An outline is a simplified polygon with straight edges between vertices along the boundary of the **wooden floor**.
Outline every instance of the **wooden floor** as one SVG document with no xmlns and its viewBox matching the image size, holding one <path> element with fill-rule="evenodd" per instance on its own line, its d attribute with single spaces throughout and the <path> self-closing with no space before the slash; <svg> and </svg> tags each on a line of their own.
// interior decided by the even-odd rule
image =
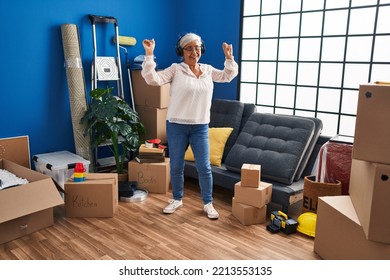
<svg viewBox="0 0 390 280">
<path fill-rule="evenodd" d="M 218 187 L 214 187 L 214 205 L 221 217 L 217 220 L 209 220 L 202 211 L 202 205 L 198 187 L 195 180 L 188 179 L 185 188 L 184 206 L 172 214 L 167 215 L 162 213 L 162 208 L 166 206 L 172 194 L 150 194 L 145 201 L 133 203 L 120 202 L 116 215 L 112 218 L 65 218 L 63 206 L 55 208 L 55 225 L 29 235 L 0 245 L 0 259 L 17 260 L 17 259 L 28 260 L 32 259 L 39 260 L 102 260 L 106 259 L 125 260 L 256 260 L 260 259 L 273 260 L 306 260 L 321 259 L 313 251 L 313 239 L 300 233 L 288 235 L 282 233 L 272 234 L 266 230 L 266 223 L 262 224 L 247 226 L 242 225 L 231 213 L 231 201 L 233 193 Z M 292 208 L 289 214 L 295 219 L 300 213 L 299 205 Z M 272 204 L 268 210 L 272 210 Z"/>
</svg>

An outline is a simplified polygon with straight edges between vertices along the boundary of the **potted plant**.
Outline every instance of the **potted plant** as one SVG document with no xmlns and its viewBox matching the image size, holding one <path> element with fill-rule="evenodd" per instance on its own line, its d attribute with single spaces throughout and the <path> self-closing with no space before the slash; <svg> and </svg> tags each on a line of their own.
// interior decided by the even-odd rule
<svg viewBox="0 0 390 280">
<path fill-rule="evenodd" d="M 144 126 L 140 121 L 137 112 L 132 109 L 126 101 L 112 94 L 113 88 L 96 88 L 90 92 L 91 101 L 86 112 L 80 121 L 86 125 L 84 134 L 90 133 L 91 137 L 91 146 L 94 150 L 104 143 L 110 143 L 109 147 L 113 154 L 115 161 L 116 173 L 121 174 L 126 173 L 125 163 L 129 154 L 139 149 L 140 145 L 145 141 L 145 131 Z"/>
</svg>

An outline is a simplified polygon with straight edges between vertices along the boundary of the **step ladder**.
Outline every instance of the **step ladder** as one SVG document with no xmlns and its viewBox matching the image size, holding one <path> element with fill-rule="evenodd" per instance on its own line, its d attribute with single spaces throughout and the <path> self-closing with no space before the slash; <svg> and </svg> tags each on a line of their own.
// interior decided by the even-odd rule
<svg viewBox="0 0 390 280">
<path fill-rule="evenodd" d="M 120 55 L 119 38 L 119 32 L 117 19 L 113 17 L 109 16 L 99 16 L 90 14 L 89 16 L 92 26 L 93 48 L 93 54 L 91 82 L 91 90 L 98 88 L 98 82 L 117 81 L 117 95 L 123 99 L 124 99 L 124 93 L 122 76 Z M 115 36 L 116 53 L 116 57 L 104 56 L 98 56 L 97 52 L 97 48 L 96 25 L 97 23 L 106 24 L 113 24 L 114 28 Z"/>
<path fill-rule="evenodd" d="M 113 81 L 117 85 L 116 89 L 118 97 L 124 99 L 124 92 L 122 76 L 120 55 L 119 36 L 119 31 L 117 19 L 111 16 L 101 16 L 89 14 L 88 16 L 90 20 L 92 27 L 93 51 L 91 82 L 91 90 L 98 88 L 99 84 L 106 82 L 105 88 L 108 83 Z M 98 24 L 113 24 L 114 30 L 114 39 L 116 56 L 102 56 L 98 55 L 97 44 L 97 36 L 96 25 Z M 111 145 L 108 141 L 96 148 L 94 152 L 95 162 L 94 168 L 96 172 L 105 172 L 115 166 L 115 160 L 113 156 L 103 158 L 99 157 L 99 148 Z M 110 40 L 106 40 L 105 44 Z"/>
</svg>

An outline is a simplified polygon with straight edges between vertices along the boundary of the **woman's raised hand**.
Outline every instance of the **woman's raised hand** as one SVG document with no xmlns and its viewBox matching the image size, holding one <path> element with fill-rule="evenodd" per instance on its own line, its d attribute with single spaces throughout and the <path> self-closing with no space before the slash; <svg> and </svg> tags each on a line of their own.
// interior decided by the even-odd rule
<svg viewBox="0 0 390 280">
<path fill-rule="evenodd" d="M 143 43 L 143 46 L 145 50 L 145 54 L 148 56 L 149 55 L 153 55 L 155 46 L 155 42 L 154 39 L 148 40 L 149 39 L 144 39 L 142 43 Z"/>
<path fill-rule="evenodd" d="M 232 59 L 233 55 L 233 49 L 232 44 L 227 44 L 225 41 L 222 46 L 223 48 L 224 54 L 227 60 L 228 59 Z"/>
</svg>

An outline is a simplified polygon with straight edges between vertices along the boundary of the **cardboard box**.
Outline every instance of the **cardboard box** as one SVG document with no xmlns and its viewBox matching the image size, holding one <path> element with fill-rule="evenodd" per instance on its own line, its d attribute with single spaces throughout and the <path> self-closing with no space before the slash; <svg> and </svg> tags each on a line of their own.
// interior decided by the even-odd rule
<svg viewBox="0 0 390 280">
<path fill-rule="evenodd" d="M 335 260 L 361 260 L 378 259 L 390 260 L 390 245 L 378 242 L 371 241 L 366 239 L 363 229 L 361 226 L 351 199 L 347 194 L 342 196 L 334 196 L 320 197 L 318 206 L 316 228 L 316 232 L 314 242 L 314 251 L 324 259 Z"/>
<path fill-rule="evenodd" d="M 65 184 L 65 213 L 67 217 L 113 217 L 116 211 L 118 204 L 118 174 L 114 173 L 87 173 L 85 181 L 81 182 L 73 182 L 71 177 Z"/>
<path fill-rule="evenodd" d="M 233 196 L 232 201 L 232 214 L 239 220 L 241 224 L 245 225 L 249 225 L 265 223 L 266 222 L 267 206 L 268 205 L 265 205 L 261 208 L 259 208 L 244 204 L 237 202 Z"/>
<path fill-rule="evenodd" d="M 168 192 L 170 181 L 170 171 L 169 158 L 166 158 L 164 163 L 139 163 L 134 160 L 128 163 L 128 171 L 129 181 L 138 181 L 138 187 L 146 190 L 151 193 L 159 193 L 164 194 Z"/>
<path fill-rule="evenodd" d="M 16 137 L 4 138 L 0 139 L 0 158 L 6 159 L 27 168 L 31 168 L 30 158 L 29 141 L 28 136 L 19 136 L 21 137 Z"/>
<path fill-rule="evenodd" d="M 0 159 L 0 169 L 4 169 L 12 173 L 21 178 L 26 178 L 30 183 L 0 190 L 0 244 L 4 243 L 23 236 L 47 227 L 53 225 L 54 221 L 53 207 L 64 204 L 64 202 L 52 178 L 50 177 L 5 159 Z"/>
<path fill-rule="evenodd" d="M 360 85 L 359 92 L 353 149 L 353 158 L 367 161 L 390 164 L 390 151 L 389 147 L 390 139 L 390 122 L 388 121 L 390 118 L 390 85 L 376 84 L 366 84 L 364 85 Z"/>
<path fill-rule="evenodd" d="M 162 143 L 167 143 L 166 128 L 166 121 L 167 109 L 162 109 L 145 106 L 136 106 L 136 110 L 139 114 L 140 120 L 145 126 L 145 135 L 146 139 L 160 139 Z"/>
<path fill-rule="evenodd" d="M 244 187 L 250 187 L 257 188 L 259 185 L 260 180 L 261 182 L 261 165 L 253 164 L 243 164 L 241 170 L 241 186 Z"/>
<path fill-rule="evenodd" d="M 257 188 L 250 188 L 241 186 L 241 181 L 235 184 L 234 191 L 234 195 L 237 202 L 260 208 L 267 204 L 271 201 L 272 193 L 272 184 L 260 181 Z"/>
<path fill-rule="evenodd" d="M 357 215 L 365 233 L 367 239 L 379 242 L 384 242 L 390 244 L 390 169 L 390 165 L 352 159 L 350 186 L 349 190 L 351 199 L 356 211 Z"/>
<path fill-rule="evenodd" d="M 151 86 L 146 83 L 141 74 L 141 71 L 135 69 L 132 73 L 132 82 L 134 99 L 134 103 L 137 105 L 152 107 L 157 108 L 167 108 L 169 103 L 170 97 L 169 91 L 170 91 L 170 83 L 160 86 Z"/>
</svg>

